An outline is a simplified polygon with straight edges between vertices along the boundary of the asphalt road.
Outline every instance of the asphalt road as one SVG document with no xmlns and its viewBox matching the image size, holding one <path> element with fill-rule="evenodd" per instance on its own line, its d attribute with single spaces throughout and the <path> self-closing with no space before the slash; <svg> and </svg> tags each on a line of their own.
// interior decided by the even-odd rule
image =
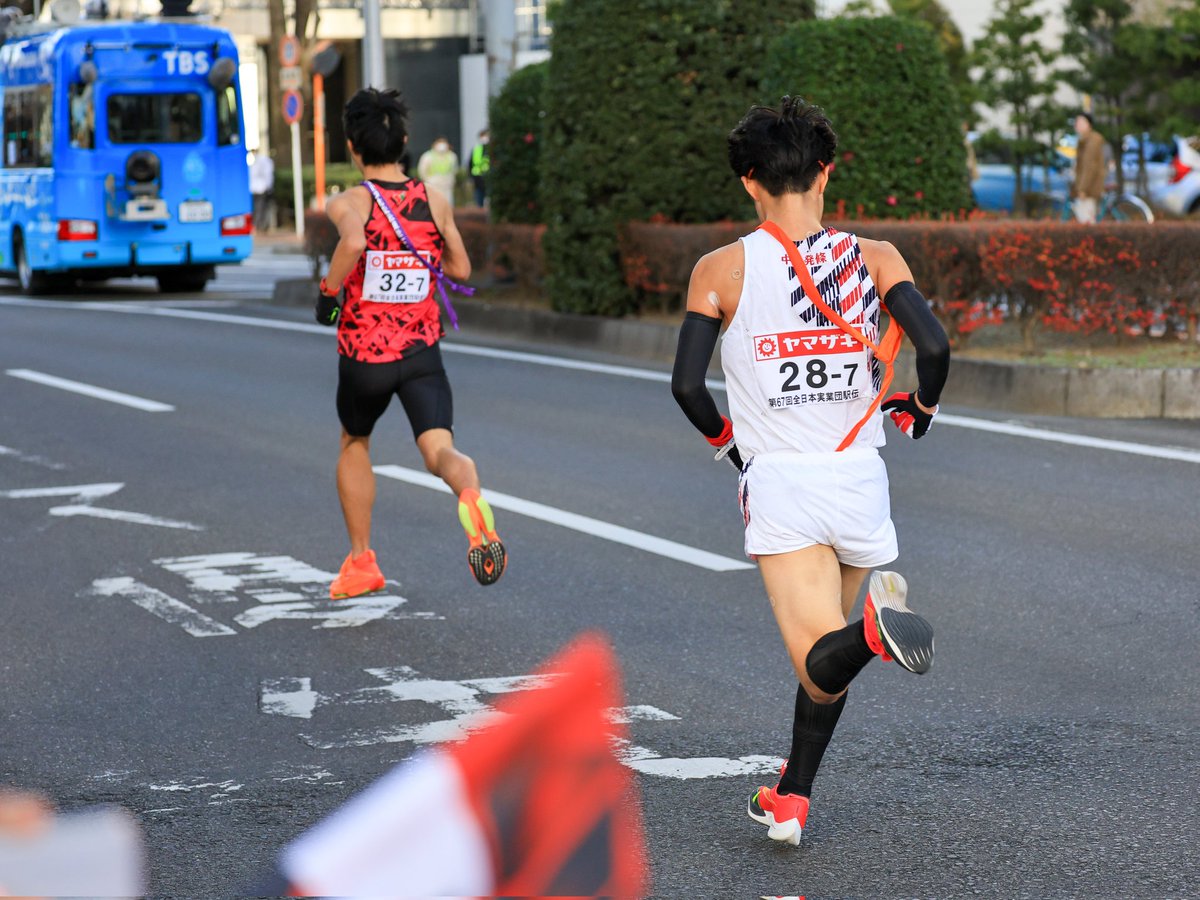
<svg viewBox="0 0 1200 900">
<path fill-rule="evenodd" d="M 1200 885 L 1195 777 L 1200 763 L 1197 550 L 1200 545 L 1200 437 L 1194 424 L 1021 419 L 1034 430 L 1013 435 L 979 430 L 1002 417 L 960 408 L 918 445 L 888 431 L 893 504 L 911 600 L 937 627 L 937 663 L 924 678 L 873 662 L 857 681 L 819 779 L 802 847 L 775 847 L 744 813 L 746 798 L 787 748 L 795 683 L 756 571 L 704 568 L 743 561 L 733 474 L 688 427 L 663 382 L 479 353 L 496 346 L 483 334 L 454 337 L 444 355 L 455 392 L 457 437 L 492 490 L 671 541 L 719 557 L 673 558 L 513 512 L 497 512 L 512 564 L 499 585 L 480 589 L 469 577 L 452 498 L 410 481 L 379 477 L 374 543 L 390 583 L 386 602 L 348 614 L 318 600 L 347 549 L 332 477 L 337 441 L 333 334 L 308 328 L 308 312 L 253 305 L 262 285 L 304 261 L 264 257 L 205 294 L 163 303 L 146 284 L 114 284 L 81 301 L 0 299 L 0 782 L 43 790 L 64 808 L 116 801 L 143 822 L 153 895 L 224 897 L 246 890 L 284 844 L 415 750 L 421 726 L 447 717 L 434 702 L 382 702 L 366 689 L 413 677 L 457 682 L 527 673 L 584 629 L 607 632 L 622 663 L 627 703 L 657 710 L 632 722 L 655 894 L 666 897 L 913 897 L 1182 897 Z M 374 441 L 374 462 L 417 473 L 421 464 L 398 407 L 382 420 Z M 157 412 L 50 386 L 44 374 L 168 405 Z M 1128 452 L 1104 441 L 1185 449 L 1173 459 Z M 1098 437 L 1097 447 L 1046 440 L 1047 433 Z M 558 347 L 524 348 L 553 358 L 580 357 Z"/>
</svg>

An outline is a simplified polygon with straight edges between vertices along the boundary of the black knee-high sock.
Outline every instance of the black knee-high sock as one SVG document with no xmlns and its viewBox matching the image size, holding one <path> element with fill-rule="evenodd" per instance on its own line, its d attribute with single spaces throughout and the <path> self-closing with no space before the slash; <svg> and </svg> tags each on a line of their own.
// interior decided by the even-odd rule
<svg viewBox="0 0 1200 900">
<path fill-rule="evenodd" d="M 875 655 L 866 642 L 862 619 L 827 634 L 816 641 L 806 659 L 806 666 L 809 677 L 816 686 L 828 694 L 835 695 L 845 690 L 853 679 Z"/>
<path fill-rule="evenodd" d="M 846 694 L 832 704 L 818 704 L 811 700 L 801 684 L 797 691 L 793 729 L 793 741 L 786 768 L 781 778 L 778 789 L 780 793 L 810 796 L 814 779 L 826 749 L 831 739 L 845 704 Z"/>
</svg>

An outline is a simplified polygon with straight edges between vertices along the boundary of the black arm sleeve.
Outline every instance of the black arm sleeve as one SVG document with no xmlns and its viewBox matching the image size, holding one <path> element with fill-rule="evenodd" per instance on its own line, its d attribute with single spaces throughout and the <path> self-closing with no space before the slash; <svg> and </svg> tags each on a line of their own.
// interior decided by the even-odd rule
<svg viewBox="0 0 1200 900">
<path fill-rule="evenodd" d="M 707 437 L 718 437 L 724 429 L 723 419 L 705 383 L 706 375 L 719 335 L 721 319 L 688 311 L 680 330 L 672 377 L 672 392 L 675 399 L 693 425 Z"/>
<path fill-rule="evenodd" d="M 904 281 L 893 286 L 885 296 L 884 303 L 889 314 L 911 339 L 916 352 L 916 367 L 920 402 L 928 407 L 936 406 L 948 376 L 950 360 L 950 345 L 945 331 L 930 309 L 929 304 L 912 282 Z"/>
</svg>

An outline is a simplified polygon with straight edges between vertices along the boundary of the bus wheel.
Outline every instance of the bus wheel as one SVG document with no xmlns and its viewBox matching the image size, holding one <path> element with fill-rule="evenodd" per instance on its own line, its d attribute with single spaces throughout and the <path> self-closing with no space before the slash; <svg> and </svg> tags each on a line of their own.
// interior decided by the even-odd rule
<svg viewBox="0 0 1200 900">
<path fill-rule="evenodd" d="M 211 276 L 208 270 L 202 269 L 183 269 L 157 275 L 157 281 L 161 293 L 187 293 L 204 291 L 207 283 Z"/>
<path fill-rule="evenodd" d="M 51 281 L 45 274 L 35 271 L 30 263 L 22 232 L 18 229 L 14 234 L 14 243 L 13 254 L 17 264 L 17 273 L 21 291 L 27 295 L 35 295 L 43 293 L 51 286 Z"/>
</svg>

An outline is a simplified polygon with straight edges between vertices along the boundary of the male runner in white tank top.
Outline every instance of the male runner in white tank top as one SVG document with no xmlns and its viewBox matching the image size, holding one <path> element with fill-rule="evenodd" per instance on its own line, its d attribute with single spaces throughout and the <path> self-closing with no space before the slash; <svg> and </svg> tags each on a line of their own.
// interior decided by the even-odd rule
<svg viewBox="0 0 1200 900">
<path fill-rule="evenodd" d="M 905 606 L 906 583 L 897 573 L 876 571 L 872 576 L 862 619 L 846 623 L 867 575 L 898 557 L 885 466 L 876 449 L 884 444 L 883 410 L 907 436 L 918 439 L 928 431 L 949 369 L 947 336 L 914 286 L 908 265 L 893 246 L 822 226 L 823 196 L 832 171 L 837 138 L 822 110 L 786 96 L 779 109 L 754 107 L 728 137 L 730 164 L 754 202 L 764 228 L 701 258 L 693 272 L 672 382 L 673 393 L 692 423 L 740 469 L 739 498 L 746 526 L 745 552 L 756 557 L 777 622 L 800 682 L 797 690 L 791 751 L 776 788 L 761 787 L 749 798 L 748 813 L 776 840 L 798 845 L 806 821 L 813 779 L 843 708 L 849 683 L 876 654 L 918 674 L 928 670 L 933 656 L 933 627 Z M 912 340 L 917 356 L 918 389 L 880 400 L 889 376 L 890 341 L 881 341 L 881 306 Z M 721 354 L 732 421 L 721 416 L 703 381 L 722 325 L 726 327 Z"/>
</svg>

